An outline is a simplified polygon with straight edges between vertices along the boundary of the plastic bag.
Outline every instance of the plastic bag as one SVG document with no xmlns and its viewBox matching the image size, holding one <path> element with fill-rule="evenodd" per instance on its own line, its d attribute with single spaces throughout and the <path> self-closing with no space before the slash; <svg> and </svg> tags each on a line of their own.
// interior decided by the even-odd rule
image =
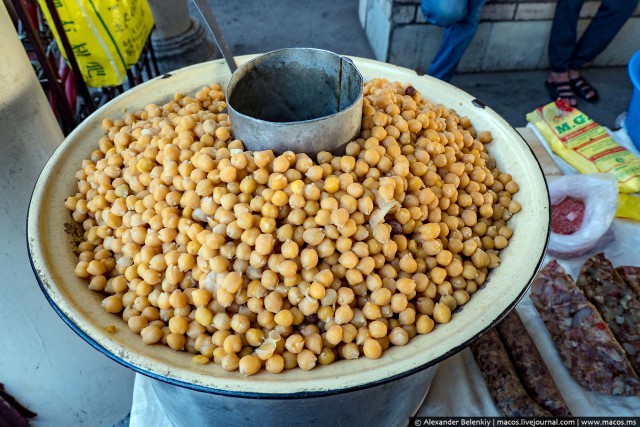
<svg viewBox="0 0 640 427">
<path fill-rule="evenodd" d="M 604 127 L 595 122 L 584 113 L 563 101 L 559 100 L 538 108 L 527 115 L 527 120 L 535 126 L 555 153 L 580 172 L 584 174 L 601 172 L 614 174 L 619 179 L 619 192 L 624 193 L 632 193 L 640 191 L 640 159 L 624 147 L 615 142 Z"/>
<path fill-rule="evenodd" d="M 562 258 L 573 258 L 584 254 L 596 248 L 600 249 L 612 241 L 614 237 L 610 229 L 616 212 L 618 196 L 618 179 L 612 174 L 593 173 L 595 174 L 573 175 L 560 177 L 550 183 L 549 188 L 552 210 L 565 199 L 569 197 L 580 200 L 584 202 L 584 217 L 577 231 L 571 234 L 562 234 L 551 232 L 548 248 L 548 252 L 554 256 Z"/>
<path fill-rule="evenodd" d="M 55 0 L 54 3 L 60 19 L 85 81 L 90 87 L 116 86 L 123 83 L 126 77 L 126 70 L 137 63 L 154 24 L 152 13 L 146 0 Z M 65 58 L 67 57 L 44 0 L 38 0 L 52 31 Z"/>
</svg>

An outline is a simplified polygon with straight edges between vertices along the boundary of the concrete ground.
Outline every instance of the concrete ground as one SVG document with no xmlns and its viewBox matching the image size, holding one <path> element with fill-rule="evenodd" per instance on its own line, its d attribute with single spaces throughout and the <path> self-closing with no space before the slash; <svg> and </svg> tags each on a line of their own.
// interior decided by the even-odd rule
<svg viewBox="0 0 640 427">
<path fill-rule="evenodd" d="M 263 52 L 288 47 L 312 47 L 330 50 L 338 53 L 368 58 L 373 58 L 373 53 L 358 19 L 358 0 L 328 0 L 312 2 L 308 0 L 280 0 L 269 2 L 246 0 L 242 2 L 233 2 L 222 0 L 209 0 L 224 34 L 234 54 L 238 55 Z M 501 115 L 513 126 L 524 126 L 526 122 L 525 115 L 536 108 L 551 101 L 544 87 L 545 71 L 537 70 L 462 74 L 454 76 L 452 84 L 479 98 Z M 616 118 L 628 108 L 632 90 L 632 86 L 625 67 L 588 69 L 583 73 L 600 93 L 601 99 L 598 104 L 579 103 L 579 108 L 596 121 L 611 128 L 616 128 Z M 191 4 L 192 16 L 197 17 L 198 13 Z"/>
<path fill-rule="evenodd" d="M 452 83 L 481 100 L 492 108 L 514 126 L 526 126 L 526 114 L 538 107 L 552 101 L 544 86 L 544 81 L 547 76 L 547 71 L 537 70 L 535 71 L 522 71 L 462 74 L 454 76 Z M 625 67 L 595 68 L 584 70 L 584 76 L 598 91 L 601 98 L 595 105 L 579 99 L 578 108 L 597 122 L 612 129 L 616 129 L 620 127 L 616 120 L 620 114 L 626 111 L 629 105 L 633 87 Z"/>
<path fill-rule="evenodd" d="M 287 47 L 310 47 L 330 50 L 341 54 L 357 56 L 374 59 L 373 53 L 358 18 L 358 0 L 326 0 L 320 1 L 300 0 L 277 0 L 268 2 L 255 0 L 236 1 L 218 0 L 208 0 L 232 52 L 236 55 L 260 53 Z M 191 15 L 199 18 L 199 13 L 190 1 Z"/>
</svg>

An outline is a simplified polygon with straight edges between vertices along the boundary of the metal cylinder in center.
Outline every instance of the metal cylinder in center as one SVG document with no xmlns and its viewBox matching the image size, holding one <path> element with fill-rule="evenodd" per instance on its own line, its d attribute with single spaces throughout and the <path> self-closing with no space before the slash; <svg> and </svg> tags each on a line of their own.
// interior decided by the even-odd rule
<svg viewBox="0 0 640 427">
<path fill-rule="evenodd" d="M 349 59 L 325 50 L 305 48 L 289 48 L 266 53 L 240 66 L 232 76 L 227 87 L 227 101 L 231 124 L 235 137 L 243 141 L 248 150 L 256 151 L 271 149 L 279 153 L 289 150 L 299 153 L 316 154 L 321 151 L 335 152 L 355 137 L 359 130 L 362 117 L 363 79 L 361 74 Z"/>
</svg>

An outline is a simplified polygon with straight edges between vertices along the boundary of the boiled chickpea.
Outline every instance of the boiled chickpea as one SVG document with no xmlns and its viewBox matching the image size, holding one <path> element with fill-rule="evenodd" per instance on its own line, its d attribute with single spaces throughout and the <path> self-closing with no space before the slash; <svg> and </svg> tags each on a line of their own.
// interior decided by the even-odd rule
<svg viewBox="0 0 640 427">
<path fill-rule="evenodd" d="M 192 97 L 179 94 L 165 105 L 150 104 L 142 110 L 101 122 L 106 133 L 76 176 L 78 190 L 63 202 L 84 233 L 74 274 L 86 279 L 90 289 L 107 293 L 103 305 L 108 312 L 119 313 L 146 344 L 165 343 L 175 350 L 195 353 L 193 363 L 205 364 L 212 360 L 227 370 L 253 375 L 264 365 L 267 372 L 276 373 L 299 366 L 305 370 L 340 359 L 377 358 L 391 345 L 405 345 L 414 335 L 430 333 L 437 323 L 448 323 L 456 307 L 464 304 L 500 263 L 499 251 L 507 247 L 513 232 L 506 222 L 523 207 L 513 197 L 520 189 L 512 176 L 499 170 L 483 145 L 492 141 L 491 132 L 476 130 L 468 117 L 459 117 L 454 110 L 427 102 L 414 88 L 376 78 L 364 86 L 362 130 L 339 157 L 323 151 L 313 159 L 305 154 L 245 151 L 242 141 L 233 139 L 222 88 L 217 83 L 203 88 Z"/>
</svg>

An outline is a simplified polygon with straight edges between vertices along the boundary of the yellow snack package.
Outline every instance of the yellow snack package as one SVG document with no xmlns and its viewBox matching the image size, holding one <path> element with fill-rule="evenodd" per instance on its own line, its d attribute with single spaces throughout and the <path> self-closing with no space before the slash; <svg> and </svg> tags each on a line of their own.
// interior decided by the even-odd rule
<svg viewBox="0 0 640 427">
<path fill-rule="evenodd" d="M 90 87 L 116 86 L 124 82 L 127 69 L 136 64 L 148 37 L 154 25 L 154 20 L 147 0 L 55 0 L 54 4 L 85 81 Z M 67 60 L 67 57 L 45 1 L 37 0 L 58 43 L 58 47 Z"/>
<path fill-rule="evenodd" d="M 535 126 L 549 144 L 551 150 L 580 172 L 584 174 L 601 172 L 614 174 L 618 179 L 618 188 L 621 193 L 634 193 L 640 191 L 640 159 L 627 149 L 614 142 L 606 130 L 600 125 L 576 108 L 571 107 L 563 101 L 559 100 L 538 108 L 527 115 L 527 120 Z"/>
</svg>

